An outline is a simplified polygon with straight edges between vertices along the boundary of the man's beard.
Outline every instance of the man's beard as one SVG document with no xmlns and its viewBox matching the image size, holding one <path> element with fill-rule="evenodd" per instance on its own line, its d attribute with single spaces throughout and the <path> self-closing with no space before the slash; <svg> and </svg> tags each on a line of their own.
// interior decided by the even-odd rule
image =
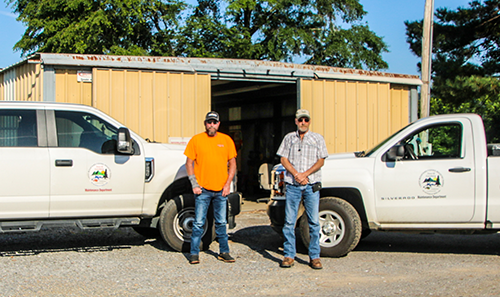
<svg viewBox="0 0 500 297">
<path fill-rule="evenodd" d="M 303 133 L 304 133 L 308 131 L 308 127 L 300 126 L 299 125 L 298 130 Z"/>
<path fill-rule="evenodd" d="M 206 133 L 210 136 L 215 136 L 215 135 L 217 131 L 217 129 L 213 127 L 211 128 L 206 128 Z"/>
</svg>

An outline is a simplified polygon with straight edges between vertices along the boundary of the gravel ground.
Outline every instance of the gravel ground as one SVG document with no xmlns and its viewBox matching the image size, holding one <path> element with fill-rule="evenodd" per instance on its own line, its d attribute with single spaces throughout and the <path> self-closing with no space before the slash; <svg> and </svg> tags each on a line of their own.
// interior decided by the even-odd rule
<svg viewBox="0 0 500 297">
<path fill-rule="evenodd" d="M 236 263 L 228 264 L 217 260 L 218 245 L 214 242 L 208 251 L 200 255 L 201 265 L 188 265 L 187 255 L 173 251 L 160 240 L 143 238 L 131 229 L 81 231 L 73 228 L 61 228 L 46 230 L 36 233 L 0 235 L 0 293 L 4 296 L 175 296 L 281 296 L 500 296 L 500 235 L 411 235 L 392 233 L 373 233 L 361 242 L 357 248 L 346 257 L 338 259 L 323 258 L 324 270 L 311 270 L 307 264 L 308 258 L 304 247 L 300 245 L 296 265 L 289 269 L 278 268 L 282 257 L 282 243 L 279 237 L 269 226 L 267 216 L 263 210 L 244 211 L 237 218 L 238 227 L 230 231 L 231 254 L 237 259 Z"/>
</svg>

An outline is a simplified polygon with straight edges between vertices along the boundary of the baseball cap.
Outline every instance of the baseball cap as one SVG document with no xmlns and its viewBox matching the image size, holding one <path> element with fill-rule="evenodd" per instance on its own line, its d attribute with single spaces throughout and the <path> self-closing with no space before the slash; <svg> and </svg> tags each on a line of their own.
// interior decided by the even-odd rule
<svg viewBox="0 0 500 297">
<path fill-rule="evenodd" d="M 296 119 L 299 119 L 305 117 L 309 119 L 310 119 L 310 115 L 308 110 L 304 109 L 299 109 L 298 111 L 297 109 L 296 115 Z"/>
<path fill-rule="evenodd" d="M 213 111 L 212 111 L 208 113 L 207 114 L 205 120 L 205 121 L 212 120 L 216 120 L 217 122 L 221 121 L 219 119 L 219 114 L 217 112 Z"/>
</svg>

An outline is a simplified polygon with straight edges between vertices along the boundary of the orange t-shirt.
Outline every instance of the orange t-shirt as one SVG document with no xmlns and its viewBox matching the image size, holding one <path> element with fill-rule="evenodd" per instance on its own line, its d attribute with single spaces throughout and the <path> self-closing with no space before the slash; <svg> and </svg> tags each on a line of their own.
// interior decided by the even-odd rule
<svg viewBox="0 0 500 297">
<path fill-rule="evenodd" d="M 235 146 L 233 141 L 228 135 L 218 132 L 215 136 L 211 137 L 205 132 L 195 135 L 189 142 L 184 153 L 188 158 L 194 161 L 194 171 L 198 184 L 205 189 L 213 191 L 219 191 L 223 189 L 228 177 L 228 161 L 237 156 Z"/>
</svg>

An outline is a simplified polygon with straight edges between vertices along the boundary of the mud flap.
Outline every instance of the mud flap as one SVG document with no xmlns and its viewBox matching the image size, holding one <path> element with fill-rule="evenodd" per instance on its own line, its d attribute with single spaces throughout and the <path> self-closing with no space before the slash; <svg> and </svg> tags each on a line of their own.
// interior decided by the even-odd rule
<svg viewBox="0 0 500 297">
<path fill-rule="evenodd" d="M 235 217 L 237 215 L 241 212 L 241 193 L 237 192 L 228 195 L 227 203 L 228 201 L 227 221 L 229 225 L 229 229 L 233 229 L 236 226 Z"/>
</svg>

